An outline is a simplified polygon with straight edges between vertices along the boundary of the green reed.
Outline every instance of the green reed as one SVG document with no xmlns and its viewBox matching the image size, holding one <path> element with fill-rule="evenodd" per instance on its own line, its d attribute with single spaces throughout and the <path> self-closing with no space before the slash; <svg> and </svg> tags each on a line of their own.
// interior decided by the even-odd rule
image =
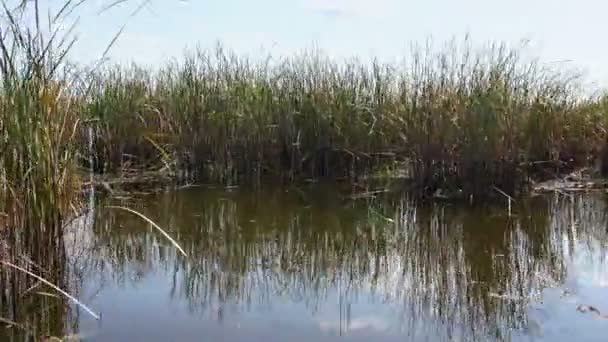
<svg viewBox="0 0 608 342">
<path fill-rule="evenodd" d="M 79 209 L 80 183 L 76 172 L 77 140 L 82 112 L 79 91 L 81 85 L 70 68 L 64 55 L 75 42 L 70 32 L 60 32 L 55 24 L 63 19 L 61 12 L 50 15 L 48 24 L 40 20 L 47 15 L 40 10 L 38 1 L 19 2 L 18 6 L 1 1 L 0 6 L 0 99 L 0 213 L 4 219 L 0 223 L 0 286 L 3 290 L 0 299 L 0 317 L 16 323 L 15 329 L 0 332 L 8 340 L 24 340 L 17 336 L 23 332 L 31 338 L 39 338 L 47 332 L 61 330 L 64 314 L 63 299 L 58 295 L 45 296 L 40 294 L 63 288 L 66 265 L 62 231 L 64 223 L 77 214 Z"/>
<path fill-rule="evenodd" d="M 148 165 L 152 163 L 186 173 L 195 180 L 228 183 L 259 181 L 265 178 L 282 179 L 359 177 L 368 174 L 374 166 L 397 160 L 408 161 L 419 194 L 429 195 L 439 188 L 462 190 L 463 194 L 481 196 L 488 194 L 494 186 L 512 194 L 523 188 L 527 176 L 550 177 L 586 164 L 595 156 L 605 137 L 605 113 L 594 98 L 582 96 L 578 89 L 579 79 L 569 72 L 550 68 L 538 62 L 525 60 L 517 50 L 498 43 L 475 50 L 466 39 L 464 44 L 449 43 L 443 50 L 416 49 L 403 64 L 364 63 L 356 60 L 335 61 L 315 51 L 289 58 L 253 60 L 230 53 L 219 47 L 214 51 L 198 51 L 155 72 L 136 67 L 112 67 L 98 74 L 88 112 L 91 118 L 97 120 L 95 151 L 99 170 L 117 171 L 125 164 Z"/>
<path fill-rule="evenodd" d="M 60 242 L 60 222 L 74 212 L 79 194 L 79 182 L 75 172 L 77 145 L 76 137 L 80 127 L 80 105 L 75 94 L 78 88 L 64 61 L 64 55 L 59 52 L 69 48 L 72 43 L 69 36 L 60 39 L 55 31 L 45 34 L 38 21 L 29 26 L 23 18 L 28 5 L 24 4 L 24 8 L 9 10 L 5 5 L 3 16 L 7 17 L 3 23 L 3 32 L 0 42 L 0 148 L 0 212 L 6 212 L 8 219 L 3 228 L 7 228 L 9 233 L 21 234 L 30 246 L 39 246 L 45 241 L 56 247 Z M 44 260 L 45 256 L 39 255 L 34 261 Z M 34 15 L 39 18 L 37 5 Z"/>
<path fill-rule="evenodd" d="M 542 180 L 590 163 L 590 159 L 601 157 L 606 138 L 606 101 L 579 94 L 579 79 L 568 72 L 521 57 L 520 51 L 498 43 L 474 49 L 469 41 L 447 44 L 442 49 L 416 48 L 401 64 L 332 59 L 315 50 L 284 58 L 249 59 L 224 50 L 196 51 L 154 72 L 137 66 L 107 66 L 82 75 L 68 72 L 66 59 L 57 52 L 69 49 L 71 41 L 47 38 L 19 22 L 9 10 L 9 28 L 3 42 L 1 113 L 2 119 L 1 165 L 3 196 L 0 211 L 27 210 L 33 221 L 40 223 L 39 216 L 57 220 L 73 205 L 79 183 L 74 169 L 84 161 L 92 161 L 95 172 L 114 173 L 131 169 L 159 169 L 194 181 L 230 184 L 258 182 L 268 179 L 291 181 L 307 178 L 358 179 L 389 163 L 405 162 L 418 194 L 430 197 L 438 188 L 468 196 L 495 194 L 495 187 L 511 195 L 524 188 L 529 176 Z"/>
</svg>

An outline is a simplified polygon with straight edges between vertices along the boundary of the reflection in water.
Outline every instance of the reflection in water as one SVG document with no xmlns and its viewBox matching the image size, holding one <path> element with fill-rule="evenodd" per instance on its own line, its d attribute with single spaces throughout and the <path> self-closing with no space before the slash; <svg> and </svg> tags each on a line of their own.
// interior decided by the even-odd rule
<svg viewBox="0 0 608 342">
<path fill-rule="evenodd" d="M 334 339 L 423 340 L 527 340 L 531 337 L 569 340 L 574 336 L 603 337 L 608 331 L 607 323 L 576 311 L 577 303 L 592 304 L 608 313 L 606 262 L 607 224 L 604 199 L 596 197 L 558 197 L 529 199 L 519 203 L 512 217 L 501 207 L 468 208 L 445 204 L 418 206 L 408 200 L 387 198 L 372 202 L 343 200 L 331 189 L 316 187 L 309 191 L 273 189 L 261 192 L 194 190 L 169 193 L 138 200 L 129 204 L 168 229 L 190 257 L 178 255 L 172 246 L 141 220 L 124 212 L 100 210 L 96 213 L 94 229 L 86 239 L 91 243 L 86 262 L 80 262 L 79 277 L 85 281 L 87 291 L 100 295 L 93 302 L 105 317 L 99 326 L 81 317 L 83 328 L 98 332 L 98 340 L 167 340 L 200 340 L 200 334 L 225 340 L 328 340 Z M 572 328 L 555 328 L 573 323 Z"/>
<path fill-rule="evenodd" d="M 5 270 L 0 278 L 0 318 L 0 341 L 32 341 L 40 336 L 63 331 L 63 326 L 68 314 L 64 311 L 65 300 L 59 296 L 52 294 L 53 290 L 26 276 L 17 274 L 11 270 Z M 61 286 L 61 276 L 50 274 L 48 278 Z M 40 264 L 41 268 L 46 266 Z"/>
<path fill-rule="evenodd" d="M 146 284 L 147 274 L 161 272 L 170 282 L 166 293 L 174 300 L 187 303 L 187 311 L 211 321 L 224 322 L 251 313 L 279 316 L 296 306 L 303 306 L 308 311 L 295 313 L 305 319 L 306 312 L 323 334 L 353 335 L 362 331 L 379 337 L 408 336 L 414 339 L 509 339 L 520 335 L 539 334 L 539 323 L 529 321 L 529 311 L 541 302 L 542 289 L 566 286 L 571 296 L 576 292 L 579 280 L 602 286 L 595 277 L 602 275 L 606 240 L 604 201 L 594 198 L 532 200 L 522 203 L 514 217 L 509 217 L 503 208 L 466 208 L 438 204 L 431 207 L 417 207 L 409 201 L 345 202 L 327 189 L 314 192 L 291 192 L 231 193 L 190 191 L 170 194 L 136 203 L 146 214 L 171 229 L 190 257 L 186 260 L 176 255 L 172 247 L 138 220 L 120 213 L 102 212 L 95 227 L 95 236 L 98 242 L 96 274 L 113 277 L 114 284 Z"/>
<path fill-rule="evenodd" d="M 51 287 L 21 271 L 17 271 L 12 267 L 17 267 L 38 275 L 61 288 L 67 288 L 66 280 L 67 276 L 65 247 L 61 239 L 55 240 L 48 231 L 53 231 L 47 227 L 46 235 L 38 231 L 25 231 L 16 229 L 0 237 L 0 249 L 4 248 L 4 253 L 0 253 L 0 260 L 4 263 L 0 264 L 0 341 L 32 341 L 46 335 L 61 335 L 64 329 L 64 324 L 70 320 L 70 312 L 65 309 L 66 303 L 65 298 L 58 294 Z"/>
<path fill-rule="evenodd" d="M 94 242 L 92 238 L 85 239 L 77 238 L 83 232 L 92 230 L 83 230 L 93 222 L 93 215 L 86 215 L 55 226 L 38 224 L 24 225 L 25 228 L 10 229 L 0 233 L 0 260 L 4 261 L 0 268 L 0 341 L 39 341 L 48 338 L 58 338 L 67 337 L 67 331 L 79 331 L 79 312 L 72 309 L 71 305 L 64 296 L 43 282 L 21 271 L 17 271 L 12 267 L 17 267 L 37 275 L 62 289 L 66 289 L 78 298 L 84 272 L 78 272 L 79 268 L 87 264 L 87 260 L 94 257 L 87 246 L 82 245 L 83 241 Z M 59 234 L 60 228 L 66 234 Z M 9 268 L 5 262 L 14 266 Z M 93 208 L 93 201 L 89 207 Z"/>
</svg>

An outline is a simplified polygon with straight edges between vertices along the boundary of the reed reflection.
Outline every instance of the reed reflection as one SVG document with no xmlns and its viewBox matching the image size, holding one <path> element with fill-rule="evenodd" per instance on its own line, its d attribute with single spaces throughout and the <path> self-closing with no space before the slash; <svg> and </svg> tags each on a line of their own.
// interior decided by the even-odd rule
<svg viewBox="0 0 608 342">
<path fill-rule="evenodd" d="M 371 313 L 375 308 L 390 307 L 394 315 L 379 325 L 387 331 L 417 337 L 476 339 L 509 339 L 511 334 L 530 331 L 529 310 L 540 301 L 543 289 L 550 287 L 571 287 L 567 280 L 583 272 L 599 277 L 606 258 L 606 219 L 604 199 L 595 197 L 534 198 L 520 201 L 511 217 L 503 208 L 489 206 L 472 208 L 446 204 L 419 206 L 406 199 L 380 199 L 373 201 L 346 201 L 330 189 L 309 191 L 275 190 L 260 192 L 186 191 L 162 195 L 135 202 L 135 206 L 168 229 L 190 256 L 186 259 L 177 255 L 171 245 L 139 220 L 117 212 L 100 211 L 95 227 L 97 275 L 101 278 L 109 276 L 117 284 L 144 282 L 151 272 L 163 272 L 171 281 L 170 298 L 187 304 L 192 314 L 202 315 L 208 319 L 222 321 L 250 312 L 269 312 L 282 305 L 304 304 L 313 315 L 330 307 L 339 313 L 337 324 L 319 323 L 325 328 L 347 333 L 355 326 L 353 305 L 366 302 Z"/>
</svg>

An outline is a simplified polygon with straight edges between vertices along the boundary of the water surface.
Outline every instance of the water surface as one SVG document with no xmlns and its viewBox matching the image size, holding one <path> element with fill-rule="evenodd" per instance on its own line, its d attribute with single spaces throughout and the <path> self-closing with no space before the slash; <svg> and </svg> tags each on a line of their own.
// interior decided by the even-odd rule
<svg viewBox="0 0 608 342">
<path fill-rule="evenodd" d="M 383 197 L 372 200 L 347 200 L 335 188 L 320 186 L 258 190 L 190 189 L 131 199 L 127 202 L 111 201 L 140 210 L 168 230 L 189 255 L 183 258 L 165 238 L 140 219 L 125 212 L 103 209 L 103 200 L 88 217 L 90 225 L 73 233 L 79 251 L 88 250 L 70 263 L 71 273 L 80 281 L 78 293 L 85 303 L 103 316 L 98 322 L 79 310 L 66 321 L 66 329 L 78 331 L 86 341 L 527 341 L 607 341 L 608 321 L 594 312 L 577 312 L 578 305 L 590 305 L 608 315 L 607 218 L 605 198 L 596 195 L 539 197 L 518 201 L 509 216 L 506 206 L 494 205 L 474 208 L 446 203 L 420 206 L 404 197 Z"/>
</svg>

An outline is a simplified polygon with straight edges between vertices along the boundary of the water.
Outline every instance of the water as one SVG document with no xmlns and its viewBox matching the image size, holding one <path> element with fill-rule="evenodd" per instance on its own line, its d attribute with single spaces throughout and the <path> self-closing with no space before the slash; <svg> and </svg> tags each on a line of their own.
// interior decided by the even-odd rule
<svg viewBox="0 0 608 342">
<path fill-rule="evenodd" d="M 168 241 L 142 220 L 126 212 L 103 209 L 104 201 L 71 234 L 69 271 L 73 290 L 84 303 L 102 315 L 98 322 L 74 306 L 65 319 L 64 330 L 54 334 L 74 332 L 87 341 L 490 341 L 607 341 L 608 321 L 595 312 L 579 312 L 578 305 L 590 305 L 608 315 L 608 219 L 605 200 L 601 195 L 536 197 L 517 202 L 510 217 L 505 205 L 476 208 L 440 203 L 423 206 L 395 196 L 370 200 L 345 200 L 339 191 L 332 187 L 310 186 L 259 191 L 194 189 L 111 202 L 139 210 L 167 229 L 189 255 L 184 259 Z"/>
</svg>

